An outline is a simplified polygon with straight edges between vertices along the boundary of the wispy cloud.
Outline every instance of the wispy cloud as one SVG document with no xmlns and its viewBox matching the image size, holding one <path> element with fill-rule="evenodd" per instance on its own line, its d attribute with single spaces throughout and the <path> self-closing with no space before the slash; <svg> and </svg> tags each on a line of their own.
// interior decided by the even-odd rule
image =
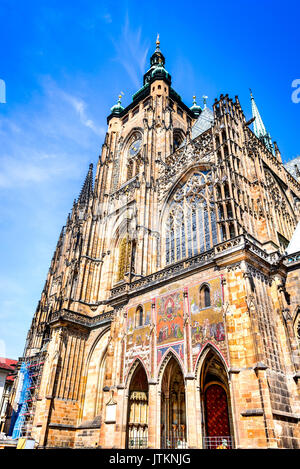
<svg viewBox="0 0 300 469">
<path fill-rule="evenodd" d="M 135 87 L 140 88 L 140 77 L 145 71 L 146 58 L 149 50 L 148 42 L 142 40 L 142 28 L 140 27 L 136 30 L 132 29 L 130 23 L 128 13 L 127 12 L 122 30 L 121 35 L 118 39 L 112 38 L 112 41 L 117 55 L 116 58 L 123 66 L 131 79 Z"/>
<path fill-rule="evenodd" d="M 111 22 L 112 24 L 112 15 L 108 12 L 104 14 L 103 15 L 102 17 L 105 22 L 110 24 Z"/>
<path fill-rule="evenodd" d="M 42 85 L 43 95 L 39 97 L 38 104 L 28 106 L 9 118 L 0 118 L 0 133 L 2 144 L 0 167 L 0 188 L 23 187 L 32 183 L 39 184 L 59 178 L 66 179 L 78 175 L 84 155 L 88 158 L 88 151 L 94 151 L 101 137 L 105 136 L 105 129 L 96 123 L 88 114 L 88 107 L 85 101 L 73 94 L 62 89 L 51 79 L 45 78 Z"/>
<path fill-rule="evenodd" d="M 78 86 L 81 90 L 60 86 L 49 77 L 42 77 L 30 100 L 15 107 L 8 108 L 6 115 L 0 115 L 0 192 L 1 196 L 0 215 L 1 238 L 0 301 L 0 345 L 2 352 L 12 357 L 22 353 L 26 335 L 43 284 L 59 231 L 64 223 L 73 200 L 78 194 L 80 184 L 103 139 L 104 131 L 97 119 L 101 118 L 101 112 L 95 117 L 91 112 L 88 100 L 88 89 L 82 81 Z"/>
<path fill-rule="evenodd" d="M 59 93 L 65 101 L 69 103 L 73 108 L 79 116 L 80 120 L 81 123 L 85 126 L 89 128 L 96 134 L 100 136 L 104 136 L 105 132 L 104 128 L 96 125 L 94 121 L 92 119 L 88 118 L 86 110 L 87 109 L 87 105 L 86 104 L 83 100 L 69 94 L 61 90 Z"/>
</svg>

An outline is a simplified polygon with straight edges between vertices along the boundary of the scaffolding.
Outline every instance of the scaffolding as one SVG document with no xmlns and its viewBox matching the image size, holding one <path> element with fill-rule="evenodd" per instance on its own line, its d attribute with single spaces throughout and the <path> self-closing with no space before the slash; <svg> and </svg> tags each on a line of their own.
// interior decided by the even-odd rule
<svg viewBox="0 0 300 469">
<path fill-rule="evenodd" d="M 16 397 L 16 401 L 18 405 L 17 417 L 15 423 L 12 434 L 12 439 L 23 438 L 29 438 L 31 437 L 33 422 L 39 390 L 44 362 L 44 353 L 43 352 L 34 356 L 23 359 L 19 374 L 20 387 Z"/>
</svg>

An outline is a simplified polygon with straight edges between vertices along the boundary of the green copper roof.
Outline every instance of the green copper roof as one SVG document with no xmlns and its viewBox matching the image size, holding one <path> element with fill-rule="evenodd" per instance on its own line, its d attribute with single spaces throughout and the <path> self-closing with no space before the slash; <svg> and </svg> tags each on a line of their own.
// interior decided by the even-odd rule
<svg viewBox="0 0 300 469">
<path fill-rule="evenodd" d="M 133 94 L 132 99 L 135 100 L 138 95 L 149 86 L 149 83 L 147 83 L 135 93 Z"/>
<path fill-rule="evenodd" d="M 197 117 L 202 111 L 202 109 L 200 105 L 197 105 L 196 100 L 196 96 L 193 96 L 193 104 L 190 108 Z"/>
<path fill-rule="evenodd" d="M 117 104 L 114 105 L 111 109 L 111 113 L 117 113 L 117 114 L 121 113 L 124 109 L 124 108 L 121 104 L 121 100 L 122 96 L 120 94 L 119 97 Z"/>
<path fill-rule="evenodd" d="M 270 151 L 274 154 L 274 148 L 273 148 L 271 136 L 269 132 L 267 132 L 257 107 L 253 96 L 251 90 L 250 91 L 251 99 L 252 115 L 255 119 L 253 123 L 253 129 L 254 133 L 259 139 L 263 141 L 265 145 L 268 149 Z"/>
<path fill-rule="evenodd" d="M 156 66 L 153 70 L 151 74 L 152 77 L 156 75 L 157 74 L 164 74 L 165 76 L 169 76 L 169 74 L 166 70 L 162 64 L 160 64 Z"/>
</svg>

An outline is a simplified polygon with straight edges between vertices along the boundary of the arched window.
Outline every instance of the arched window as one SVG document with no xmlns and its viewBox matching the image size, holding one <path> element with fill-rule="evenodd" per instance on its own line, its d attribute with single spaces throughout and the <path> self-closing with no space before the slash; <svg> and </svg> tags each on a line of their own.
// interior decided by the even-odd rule
<svg viewBox="0 0 300 469">
<path fill-rule="evenodd" d="M 225 183 L 224 186 L 224 190 L 225 198 L 230 198 L 230 194 L 229 187 L 228 183 Z"/>
<path fill-rule="evenodd" d="M 179 130 L 175 130 L 173 134 L 173 151 L 176 151 L 179 147 L 183 141 L 184 140 L 184 136 L 183 132 Z"/>
<path fill-rule="evenodd" d="M 230 238 L 236 237 L 235 236 L 235 228 L 233 223 L 229 223 L 229 230 Z"/>
<path fill-rule="evenodd" d="M 126 273 L 130 272 L 131 265 L 132 243 L 127 234 L 121 241 L 119 245 L 119 257 L 118 264 L 117 281 L 119 281 L 123 280 Z"/>
<path fill-rule="evenodd" d="M 134 132 L 131 136 L 126 146 L 127 160 L 127 170 L 126 179 L 127 181 L 138 174 L 141 162 L 142 144 L 142 134 L 139 132 Z"/>
<path fill-rule="evenodd" d="M 193 173 L 187 181 L 178 187 L 174 194 L 168 207 L 168 213 L 166 217 L 166 235 L 165 239 L 166 257 L 166 263 L 169 264 L 205 251 L 212 248 L 213 245 L 217 244 L 217 228 L 215 206 L 211 181 L 211 173 L 207 171 Z"/>
<path fill-rule="evenodd" d="M 136 311 L 136 327 L 140 327 L 143 326 L 143 310 L 142 306 L 138 306 L 137 310 Z"/>
<path fill-rule="evenodd" d="M 226 205 L 227 214 L 227 218 L 233 218 L 233 214 L 231 202 L 228 202 Z"/>
<path fill-rule="evenodd" d="M 200 289 L 200 304 L 201 308 L 205 308 L 211 306 L 210 291 L 210 289 L 208 285 L 203 285 Z"/>
</svg>

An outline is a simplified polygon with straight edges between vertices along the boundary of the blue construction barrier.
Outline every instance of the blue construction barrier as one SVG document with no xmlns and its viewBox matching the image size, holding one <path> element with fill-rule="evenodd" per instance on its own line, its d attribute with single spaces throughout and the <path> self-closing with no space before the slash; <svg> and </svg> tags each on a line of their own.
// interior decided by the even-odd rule
<svg viewBox="0 0 300 469">
<path fill-rule="evenodd" d="M 21 390 L 19 396 L 16 396 L 17 400 L 18 407 L 17 414 L 14 425 L 12 433 L 12 438 L 17 439 L 21 437 L 22 429 L 26 419 L 26 415 L 28 414 L 28 404 L 31 399 L 31 394 L 30 389 L 32 382 L 29 370 L 27 365 L 23 362 L 20 369 L 19 376 L 19 380 L 23 380 Z"/>
</svg>

